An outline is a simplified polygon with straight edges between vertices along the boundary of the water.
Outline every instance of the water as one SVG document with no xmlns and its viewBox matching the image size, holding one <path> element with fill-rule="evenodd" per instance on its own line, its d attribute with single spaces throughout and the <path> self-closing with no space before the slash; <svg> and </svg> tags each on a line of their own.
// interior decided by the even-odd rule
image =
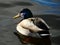
<svg viewBox="0 0 60 45">
<path fill-rule="evenodd" d="M 47 9 L 50 10 L 51 8 L 48 7 L 40 6 L 34 3 L 31 3 L 31 1 L 29 2 L 29 0 L 26 0 L 27 2 L 31 3 L 31 5 L 29 4 L 29 6 L 24 3 L 22 6 L 20 6 L 21 4 L 16 5 L 16 4 L 13 4 L 12 2 L 15 2 L 15 0 L 0 0 L 0 4 L 2 4 L 0 5 L 0 45 L 22 45 L 21 42 L 19 40 L 16 35 L 13 33 L 16 32 L 16 26 L 20 19 L 18 18 L 18 19 L 14 19 L 12 17 L 15 16 L 22 9 L 27 7 L 28 8 L 31 9 L 32 12 L 33 12 L 34 15 L 38 14 L 39 15 L 45 20 L 46 20 L 50 27 L 51 27 L 50 33 L 51 33 L 51 37 L 53 38 L 51 40 L 52 40 L 52 45 L 60 45 L 60 41 L 59 40 L 60 40 L 60 16 L 57 15 L 44 15 L 42 16 L 40 15 L 40 13 L 43 14 L 43 11 L 42 11 L 42 13 L 41 12 L 40 10 L 43 10 L 43 9 L 45 10 Z M 17 0 L 17 2 L 19 1 L 20 2 L 25 0 Z M 56 12 L 60 14 L 59 12 Z M 35 13 L 35 11 L 37 12 Z M 5 3 L 7 3 L 5 4 Z M 25 4 L 25 6 L 24 5 Z M 9 5 L 11 5 L 9 6 Z M 2 6 L 1 6 L 2 5 Z M 40 11 L 40 12 L 39 12 Z M 47 11 L 48 12 L 48 11 Z M 51 11 L 50 11 L 51 12 Z M 25 45 L 26 45 L 26 44 Z M 28 44 L 29 45 L 29 44 Z"/>
</svg>

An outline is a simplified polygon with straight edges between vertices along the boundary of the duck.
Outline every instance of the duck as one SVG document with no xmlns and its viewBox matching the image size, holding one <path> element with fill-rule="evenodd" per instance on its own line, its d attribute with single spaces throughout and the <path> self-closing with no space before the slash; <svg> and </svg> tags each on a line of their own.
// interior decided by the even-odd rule
<svg viewBox="0 0 60 45">
<path fill-rule="evenodd" d="M 18 35 L 22 38 L 24 39 L 22 39 L 23 43 L 29 43 L 38 44 L 42 44 L 39 42 L 42 42 L 42 38 L 44 38 L 45 41 L 45 38 L 50 36 L 49 30 L 50 28 L 45 21 L 41 18 L 37 17 L 33 17 L 33 15 L 31 11 L 32 10 L 27 9 L 29 8 L 25 8 L 21 10 L 17 15 L 13 17 L 15 19 L 20 17 L 20 22 L 17 24 L 16 29 L 18 33 Z M 49 41 L 50 43 L 50 38 Z M 22 36 L 21 37 L 21 35 L 22 35 Z M 48 42 L 48 41 L 47 40 L 47 42 Z"/>
</svg>

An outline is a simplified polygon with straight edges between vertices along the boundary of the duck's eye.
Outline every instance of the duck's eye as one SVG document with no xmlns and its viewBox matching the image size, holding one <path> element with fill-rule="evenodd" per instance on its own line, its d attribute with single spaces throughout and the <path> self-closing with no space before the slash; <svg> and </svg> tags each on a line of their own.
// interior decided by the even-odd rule
<svg viewBox="0 0 60 45">
<path fill-rule="evenodd" d="M 21 17 L 24 17 L 25 13 L 21 13 Z"/>
</svg>

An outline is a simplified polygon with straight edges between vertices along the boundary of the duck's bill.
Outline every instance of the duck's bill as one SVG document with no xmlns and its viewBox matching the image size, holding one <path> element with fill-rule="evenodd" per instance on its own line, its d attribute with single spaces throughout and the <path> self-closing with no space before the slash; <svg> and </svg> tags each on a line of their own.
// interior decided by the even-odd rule
<svg viewBox="0 0 60 45">
<path fill-rule="evenodd" d="M 15 19 L 20 17 L 20 16 L 19 12 L 17 15 L 13 17 Z"/>
</svg>

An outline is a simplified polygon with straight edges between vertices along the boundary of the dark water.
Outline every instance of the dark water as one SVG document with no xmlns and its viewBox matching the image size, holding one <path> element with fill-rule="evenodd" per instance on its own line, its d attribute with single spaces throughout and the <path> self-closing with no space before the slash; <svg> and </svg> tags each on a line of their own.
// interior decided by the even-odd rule
<svg viewBox="0 0 60 45">
<path fill-rule="evenodd" d="M 16 33 L 16 28 L 15 28 L 17 24 L 19 21 L 19 19 L 12 19 L 12 17 L 16 15 L 20 10 L 27 7 L 27 8 L 31 9 L 32 13 L 33 11 L 34 17 L 35 15 L 44 19 L 48 24 L 51 28 L 50 31 L 51 35 L 52 39 L 51 37 L 52 45 L 60 45 L 60 16 L 58 15 L 50 15 L 52 14 L 48 15 L 50 14 L 44 15 L 40 15 L 43 14 L 43 12 L 41 12 L 41 14 L 38 12 L 41 10 L 46 10 L 46 9 L 50 10 L 52 8 L 48 7 L 40 6 L 35 3 L 31 3 L 31 1 L 27 0 L 26 1 L 22 0 L 0 0 L 0 45 L 22 45 L 18 38 L 17 37 L 14 33 L 15 31 Z"/>
</svg>

